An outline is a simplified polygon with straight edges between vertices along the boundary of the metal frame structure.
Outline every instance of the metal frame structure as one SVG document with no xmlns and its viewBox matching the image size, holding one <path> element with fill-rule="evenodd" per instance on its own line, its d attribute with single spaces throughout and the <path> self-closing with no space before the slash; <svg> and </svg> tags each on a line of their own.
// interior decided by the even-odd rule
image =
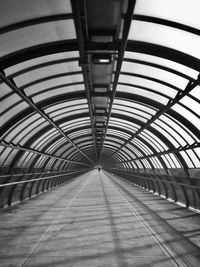
<svg viewBox="0 0 200 267">
<path fill-rule="evenodd" d="M 37 6 L 37 1 L 32 1 L 29 9 L 24 0 L 1 3 L 0 20 L 0 146 L 0 158 L 1 184 L 15 182 L 12 177 L 17 174 L 26 175 L 30 172 L 30 184 L 35 172 L 42 174 L 51 173 L 62 173 L 88 170 L 100 166 L 110 172 L 115 172 L 132 180 L 137 184 L 146 188 L 168 196 L 173 192 L 175 201 L 181 201 L 199 208 L 200 143 L 200 103 L 199 90 L 200 54 L 198 49 L 200 42 L 199 17 L 196 10 L 200 7 L 199 1 L 182 0 L 180 9 L 178 5 L 179 1 L 163 1 L 163 7 L 158 0 L 135 0 L 86 0 L 82 1 L 76 0 L 41 0 L 41 7 Z M 194 190 L 195 200 L 190 201 L 191 190 Z M 180 186 L 183 193 L 181 198 L 179 194 Z"/>
</svg>

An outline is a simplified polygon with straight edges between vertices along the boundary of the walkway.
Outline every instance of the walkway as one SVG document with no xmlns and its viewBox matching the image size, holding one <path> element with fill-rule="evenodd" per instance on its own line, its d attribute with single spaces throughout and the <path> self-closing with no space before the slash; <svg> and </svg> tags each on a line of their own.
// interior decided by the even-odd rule
<svg viewBox="0 0 200 267">
<path fill-rule="evenodd" d="M 193 213 L 166 201 L 143 190 L 134 186 L 129 182 L 106 173 L 99 174 L 96 170 L 79 177 L 51 191 L 47 192 L 21 204 L 0 212 L 0 266 L 4 267 L 11 266 L 17 267 L 26 266 L 36 267 L 67 266 L 79 267 L 90 266 L 107 267 L 112 266 L 117 267 L 138 266 L 200 266 L 200 215 Z"/>
</svg>

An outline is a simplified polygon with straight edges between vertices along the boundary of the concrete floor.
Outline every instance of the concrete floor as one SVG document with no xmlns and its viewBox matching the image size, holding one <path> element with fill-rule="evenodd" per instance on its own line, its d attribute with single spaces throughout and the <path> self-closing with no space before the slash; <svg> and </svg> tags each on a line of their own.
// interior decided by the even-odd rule
<svg viewBox="0 0 200 267">
<path fill-rule="evenodd" d="M 0 211 L 0 267 L 15 266 L 55 267 L 68 266 L 80 267 L 87 266 L 100 266 L 104 267 L 113 266 L 119 267 L 134 266 L 200 266 L 200 215 L 187 210 L 150 193 L 134 186 L 130 182 L 102 172 L 98 174 L 96 170 L 79 177 L 51 191 L 47 192 L 13 207 Z"/>
</svg>

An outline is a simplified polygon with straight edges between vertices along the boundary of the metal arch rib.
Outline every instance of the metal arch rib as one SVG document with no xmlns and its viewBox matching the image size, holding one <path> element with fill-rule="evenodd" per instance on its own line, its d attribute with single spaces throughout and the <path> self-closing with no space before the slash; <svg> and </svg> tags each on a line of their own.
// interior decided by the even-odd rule
<svg viewBox="0 0 200 267">
<path fill-rule="evenodd" d="M 169 103 L 162 109 L 157 112 L 147 123 L 143 126 L 134 134 L 115 152 L 108 158 L 110 158 L 115 154 L 117 153 L 133 140 L 136 137 L 144 130 L 150 126 L 153 122 L 166 112 L 171 109 L 171 107 L 175 104 L 181 99 L 189 92 L 200 83 L 200 75 L 199 75 L 196 81 L 189 81 L 184 91 L 180 92 L 178 92 L 176 96 L 173 100 L 169 101 Z"/>
<path fill-rule="evenodd" d="M 21 91 L 15 86 L 13 82 L 11 82 L 1 71 L 0 74 L 0 79 L 7 85 L 30 106 L 38 113 L 56 129 L 66 140 L 70 143 L 86 158 L 93 164 L 95 163 L 84 153 L 76 146 L 73 142 L 59 127 L 53 120 L 48 117 L 48 115 L 47 115 L 33 103 L 33 101 L 25 95 L 23 91 Z"/>
<path fill-rule="evenodd" d="M 52 155 L 47 153 L 42 152 L 29 148 L 24 147 L 20 145 L 19 147 L 19 145 L 9 144 L 3 141 L 1 141 L 0 144 L 2 146 L 11 148 L 25 151 L 37 154 L 43 156 L 57 159 L 63 161 L 71 163 L 73 163 L 81 165 L 89 166 L 89 164 L 78 162 L 70 160 L 57 156 Z"/>
</svg>

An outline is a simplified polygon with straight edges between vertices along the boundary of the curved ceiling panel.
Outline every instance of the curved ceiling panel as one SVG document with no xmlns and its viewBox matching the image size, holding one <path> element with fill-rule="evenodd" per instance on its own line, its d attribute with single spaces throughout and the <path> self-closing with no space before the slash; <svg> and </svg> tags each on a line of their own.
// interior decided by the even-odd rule
<svg viewBox="0 0 200 267">
<path fill-rule="evenodd" d="M 33 170 L 50 171 L 64 171 L 82 168 L 92 168 L 99 165 L 107 169 L 115 169 L 120 166 L 124 169 L 145 172 L 152 170 L 164 170 L 167 175 L 170 169 L 182 169 L 189 175 L 190 170 L 200 168 L 200 96 L 199 91 L 200 49 L 199 10 L 200 6 L 199 1 L 176 0 L 164 1 L 154 0 L 126 1 L 62 0 L 22 1 L 7 0 L 1 2 L 0 21 L 0 62 L 1 66 L 0 75 L 0 131 L 1 135 L 0 150 L 0 167 L 9 174 L 16 168 L 32 172 Z"/>
</svg>

